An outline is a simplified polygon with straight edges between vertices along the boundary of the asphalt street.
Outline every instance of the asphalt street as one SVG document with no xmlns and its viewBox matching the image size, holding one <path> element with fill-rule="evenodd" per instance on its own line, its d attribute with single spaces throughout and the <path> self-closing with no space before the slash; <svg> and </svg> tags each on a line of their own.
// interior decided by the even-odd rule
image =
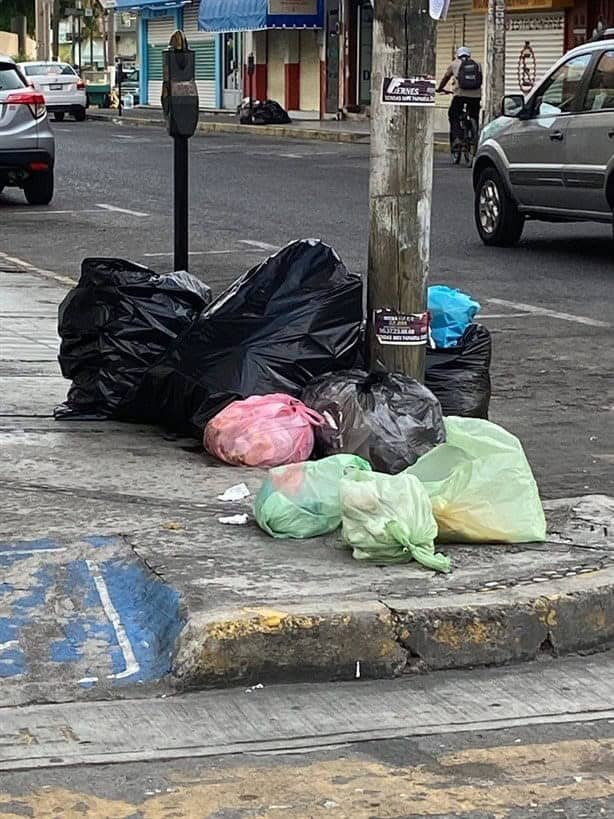
<svg viewBox="0 0 614 819">
<path fill-rule="evenodd" d="M 439 819 L 599 819 L 614 816 L 614 730 L 610 679 L 612 658 L 605 655 L 587 660 L 574 658 L 514 668 L 439 673 L 393 681 L 353 682 L 343 684 L 266 687 L 199 693 L 169 700 L 46 707 L 5 709 L 0 757 L 0 815 L 10 817 L 120 819 L 286 819 L 410 819 L 427 816 Z M 357 732 L 338 733 L 338 708 L 353 710 Z M 395 730 L 391 694 L 408 716 Z M 227 727 L 227 736 L 206 731 L 202 726 L 212 719 Z M 173 726 L 159 717 L 161 709 L 184 717 Z M 431 724 L 416 725 L 427 696 Z M 292 702 L 291 718 L 277 705 L 285 700 Z M 272 731 L 280 736 L 276 743 L 261 738 Z M 513 693 L 518 689 L 526 693 L 521 705 Z M 181 733 L 190 718 L 196 730 Z M 118 741 L 108 742 L 107 723 Z M 467 702 L 472 702 L 470 719 L 465 718 Z M 591 706 L 589 711 L 581 711 L 580 699 Z M 521 708 L 525 718 L 509 718 Z M 96 714 L 103 726 L 97 733 Z"/>
<path fill-rule="evenodd" d="M 485 248 L 478 239 L 473 224 L 470 170 L 452 166 L 446 156 L 436 155 L 433 202 L 431 281 L 464 288 L 483 304 L 483 320 L 494 336 L 492 418 L 521 436 L 545 497 L 614 492 L 614 394 L 611 373 L 614 360 L 613 241 L 608 225 L 581 224 L 567 225 L 529 224 L 520 246 L 508 249 Z M 191 142 L 191 268 L 217 292 L 273 249 L 295 238 L 316 236 L 335 246 L 350 268 L 366 272 L 368 200 L 368 146 L 229 135 L 195 137 Z M 28 208 L 20 190 L 5 190 L 0 197 L 0 252 L 56 274 L 77 278 L 81 259 L 87 256 L 121 256 L 140 261 L 162 272 L 172 267 L 172 140 L 161 130 L 94 122 L 54 124 L 57 140 L 57 193 L 50 208 Z"/>
</svg>

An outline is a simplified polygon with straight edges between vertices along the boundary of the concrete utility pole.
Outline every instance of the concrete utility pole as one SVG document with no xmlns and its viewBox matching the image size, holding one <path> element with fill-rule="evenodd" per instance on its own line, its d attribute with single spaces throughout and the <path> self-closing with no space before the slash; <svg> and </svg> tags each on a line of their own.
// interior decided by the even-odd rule
<svg viewBox="0 0 614 819">
<path fill-rule="evenodd" d="M 370 222 L 368 280 L 368 325 L 370 364 L 373 369 L 380 365 L 423 381 L 426 338 L 423 331 L 421 342 L 416 344 L 415 332 L 416 322 L 409 314 L 422 314 L 426 309 L 426 290 L 429 266 L 434 124 L 436 23 L 429 14 L 429 0 L 374 0 L 371 119 Z"/>
<path fill-rule="evenodd" d="M 505 28 L 505 0 L 488 0 L 487 24 L 486 86 L 485 91 L 483 120 L 485 124 L 499 116 L 501 107 L 501 100 L 505 93 L 505 41 L 506 37 Z"/>
</svg>

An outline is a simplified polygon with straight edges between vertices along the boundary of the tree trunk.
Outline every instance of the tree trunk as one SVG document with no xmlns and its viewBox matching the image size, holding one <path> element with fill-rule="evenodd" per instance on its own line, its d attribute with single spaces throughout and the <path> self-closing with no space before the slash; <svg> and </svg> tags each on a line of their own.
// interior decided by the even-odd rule
<svg viewBox="0 0 614 819">
<path fill-rule="evenodd" d="M 60 7 L 60 0 L 53 0 L 52 25 L 53 36 L 52 51 L 52 58 L 57 61 L 59 58 L 59 32 L 61 8 Z"/>
<path fill-rule="evenodd" d="M 505 0 L 489 0 L 487 16 L 487 54 L 486 77 L 487 83 L 485 91 L 484 112 L 484 125 L 500 115 L 501 105 L 501 100 L 505 92 Z"/>
<path fill-rule="evenodd" d="M 434 106 L 386 104 L 381 101 L 384 78 L 434 77 L 436 24 L 429 14 L 429 0 L 375 0 L 373 28 L 373 49 L 371 117 L 370 220 L 368 278 L 368 331 L 370 362 L 372 369 L 382 366 L 391 371 L 403 372 L 423 382 L 425 345 L 381 344 L 377 338 L 374 325 L 375 310 L 388 309 L 403 314 L 420 313 L 426 309 L 426 290 L 429 266 L 434 124 Z"/>
</svg>

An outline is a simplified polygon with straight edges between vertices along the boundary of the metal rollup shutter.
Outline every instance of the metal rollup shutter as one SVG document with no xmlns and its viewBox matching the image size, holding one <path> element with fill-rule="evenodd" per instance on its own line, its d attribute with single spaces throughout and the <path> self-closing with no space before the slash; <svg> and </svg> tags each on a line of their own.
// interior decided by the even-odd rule
<svg viewBox="0 0 614 819">
<path fill-rule="evenodd" d="M 507 94 L 518 93 L 527 94 L 560 57 L 565 51 L 565 22 L 564 11 L 557 12 L 526 14 L 528 13 L 509 14 L 506 21 L 506 44 L 505 89 Z"/>
<path fill-rule="evenodd" d="M 198 4 L 185 7 L 183 11 L 183 30 L 187 37 L 190 47 L 194 40 L 203 41 L 213 41 L 215 35 L 212 32 L 198 31 Z"/>
<path fill-rule="evenodd" d="M 485 14 L 473 11 L 472 0 L 457 0 L 452 7 L 446 19 L 437 23 L 436 58 L 436 77 L 438 82 L 454 58 L 457 49 L 463 45 L 470 48 L 475 59 L 484 65 Z M 451 102 L 448 97 L 438 96 L 435 103 L 440 107 L 447 108 Z"/>
<path fill-rule="evenodd" d="M 147 35 L 148 43 L 168 45 L 171 36 L 176 29 L 176 23 L 174 15 L 173 17 L 165 17 L 152 19 L 148 20 L 147 29 Z"/>
<path fill-rule="evenodd" d="M 174 17 L 164 17 L 148 20 L 147 27 L 147 50 L 148 104 L 154 106 L 161 106 L 162 79 L 163 75 L 162 60 L 162 52 L 167 48 L 171 36 L 176 29 L 176 21 Z"/>
<path fill-rule="evenodd" d="M 184 14 L 183 29 L 188 41 L 189 47 L 195 51 L 195 68 L 196 80 L 199 96 L 199 105 L 201 109 L 216 108 L 216 76 L 215 53 L 215 33 L 198 31 L 198 5 L 184 7 Z"/>
</svg>

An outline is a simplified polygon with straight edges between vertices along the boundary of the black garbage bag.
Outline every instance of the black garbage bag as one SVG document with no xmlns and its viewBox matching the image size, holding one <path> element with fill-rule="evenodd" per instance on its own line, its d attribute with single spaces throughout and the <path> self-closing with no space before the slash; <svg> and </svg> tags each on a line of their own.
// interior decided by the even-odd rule
<svg viewBox="0 0 614 819">
<path fill-rule="evenodd" d="M 211 292 L 207 286 L 186 272 L 159 275 L 145 267 L 123 259 L 105 258 L 88 258 L 83 261 L 80 280 L 64 299 L 59 308 L 58 324 L 61 341 L 59 360 L 62 374 L 73 381 L 65 403 L 56 408 L 54 414 L 57 419 L 123 418 L 124 405 L 139 384 L 145 372 L 169 347 L 211 301 Z"/>
<path fill-rule="evenodd" d="M 491 359 L 491 336 L 487 328 L 478 324 L 471 324 L 465 331 L 457 346 L 441 349 L 427 349 L 426 362 L 425 385 L 436 395 L 440 402 L 445 415 L 455 415 L 487 419 L 491 392 L 491 384 L 489 371 Z"/>
<path fill-rule="evenodd" d="M 292 121 L 285 109 L 277 102 L 273 100 L 252 100 L 251 107 L 247 97 L 242 102 L 238 109 L 239 119 L 241 124 L 267 125 L 270 124 L 287 124 Z"/>
<path fill-rule="evenodd" d="M 358 352 L 362 318 L 362 284 L 360 276 L 350 273 L 332 248 L 314 239 L 293 242 L 242 276 L 206 310 L 160 360 L 148 372 L 132 403 L 131 414 L 144 420 L 200 437 L 207 421 L 233 400 L 277 392 L 298 396 L 306 384 L 319 374 L 353 366 Z"/>
<path fill-rule="evenodd" d="M 315 430 L 317 455 L 326 456 L 343 452 L 358 455 L 369 461 L 376 471 L 396 474 L 414 463 L 421 456 L 438 444 L 445 442 L 445 430 L 442 411 L 439 402 L 431 392 L 415 380 L 402 374 L 378 372 L 369 374 L 361 370 L 350 370 L 322 376 L 312 381 L 303 392 L 301 398 L 304 403 L 324 416 L 328 424 Z"/>
</svg>

